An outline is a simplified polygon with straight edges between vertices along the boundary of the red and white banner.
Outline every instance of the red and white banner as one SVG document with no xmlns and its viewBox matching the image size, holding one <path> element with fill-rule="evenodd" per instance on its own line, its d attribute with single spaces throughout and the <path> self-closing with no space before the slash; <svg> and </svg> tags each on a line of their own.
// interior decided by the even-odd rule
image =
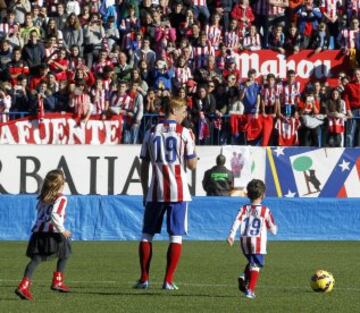
<svg viewBox="0 0 360 313">
<path fill-rule="evenodd" d="M 121 144 L 123 122 L 122 117 L 118 115 L 114 116 L 106 120 L 102 120 L 99 116 L 91 117 L 87 123 L 82 122 L 72 114 L 61 114 L 54 113 L 50 114 L 46 114 L 40 122 L 35 116 L 19 119 L 5 123 L 0 123 L 0 144 L 89 144 L 93 145 L 106 144 Z"/>
<path fill-rule="evenodd" d="M 341 71 L 347 71 L 349 66 L 348 63 L 348 58 L 339 50 L 329 50 L 318 53 L 314 53 L 314 50 L 303 50 L 295 54 L 286 55 L 270 50 L 263 50 L 255 52 L 242 52 L 236 59 L 237 68 L 240 70 L 240 77 L 247 78 L 247 74 L 250 69 L 255 69 L 259 77 L 265 76 L 270 73 L 282 79 L 286 78 L 286 72 L 291 69 L 295 71 L 297 75 L 297 79 L 300 81 L 302 89 L 310 80 L 316 80 L 327 81 L 331 86 L 335 84 L 337 75 Z"/>
</svg>

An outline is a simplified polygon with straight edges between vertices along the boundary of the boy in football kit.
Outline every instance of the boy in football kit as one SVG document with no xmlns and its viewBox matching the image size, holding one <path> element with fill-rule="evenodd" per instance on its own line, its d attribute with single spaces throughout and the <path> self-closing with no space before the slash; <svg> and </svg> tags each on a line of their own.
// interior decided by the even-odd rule
<svg viewBox="0 0 360 313">
<path fill-rule="evenodd" d="M 244 292 L 246 297 L 252 299 L 256 297 L 254 292 L 258 278 L 259 278 L 260 270 L 264 265 L 264 260 L 266 252 L 267 238 L 267 230 L 268 230 L 275 235 L 277 232 L 277 227 L 273 217 L 269 208 L 261 204 L 261 203 L 265 196 L 266 187 L 263 181 L 256 179 L 252 179 L 247 186 L 247 195 L 250 200 L 250 204 L 242 206 L 237 215 L 230 231 L 227 241 L 230 246 L 232 246 L 234 242 L 236 233 L 240 227 L 240 243 L 242 251 L 248 261 L 243 274 L 238 279 L 240 291 Z"/>
<path fill-rule="evenodd" d="M 187 201 L 191 201 L 184 165 L 191 170 L 195 169 L 197 164 L 194 137 L 192 131 L 180 125 L 186 116 L 186 102 L 182 99 L 172 98 L 166 110 L 166 118 L 148 131 L 145 135 L 141 150 L 141 178 L 145 208 L 142 235 L 139 247 L 139 253 L 141 273 L 141 277 L 134 287 L 138 289 L 147 289 L 149 285 L 149 271 L 152 254 L 152 241 L 154 234 L 160 233 L 164 214 L 167 214 L 167 228 L 170 242 L 167 253 L 167 263 L 166 272 L 162 288 L 168 290 L 177 290 L 178 288 L 173 281 L 173 276 L 181 254 L 182 246 L 182 236 L 187 233 Z M 150 164 L 152 171 L 152 177 L 149 187 L 148 183 Z"/>
</svg>

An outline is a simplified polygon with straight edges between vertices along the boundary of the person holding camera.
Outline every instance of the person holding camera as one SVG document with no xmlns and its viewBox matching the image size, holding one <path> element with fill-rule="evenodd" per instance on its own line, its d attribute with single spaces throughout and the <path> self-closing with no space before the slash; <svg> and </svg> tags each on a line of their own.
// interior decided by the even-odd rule
<svg viewBox="0 0 360 313">
<path fill-rule="evenodd" d="M 105 36 L 105 30 L 99 17 L 98 14 L 93 14 L 90 19 L 89 24 L 85 26 L 83 30 L 85 47 L 84 51 L 86 62 L 88 68 L 92 68 L 94 60 L 98 58 L 100 51 L 102 48 L 102 41 Z"/>
</svg>

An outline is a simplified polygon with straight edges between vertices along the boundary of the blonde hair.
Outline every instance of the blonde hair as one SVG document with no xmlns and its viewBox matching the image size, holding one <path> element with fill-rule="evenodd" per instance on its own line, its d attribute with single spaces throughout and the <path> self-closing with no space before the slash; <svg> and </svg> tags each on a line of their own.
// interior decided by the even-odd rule
<svg viewBox="0 0 360 313">
<path fill-rule="evenodd" d="M 186 106 L 186 100 L 178 97 L 173 97 L 175 98 L 171 98 L 169 104 L 168 103 L 168 108 L 166 113 L 168 114 L 174 112 L 174 111 Z"/>
<path fill-rule="evenodd" d="M 48 204 L 53 203 L 56 199 L 59 192 L 62 186 L 63 186 L 65 182 L 65 178 L 63 173 L 61 170 L 55 169 L 57 170 L 52 170 L 48 172 L 44 180 L 38 199 L 43 202 Z"/>
</svg>

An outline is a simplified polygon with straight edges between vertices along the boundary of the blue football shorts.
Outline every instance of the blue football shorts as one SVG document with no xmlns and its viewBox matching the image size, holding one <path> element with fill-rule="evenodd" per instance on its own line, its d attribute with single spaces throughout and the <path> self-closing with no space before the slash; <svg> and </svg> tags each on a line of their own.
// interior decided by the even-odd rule
<svg viewBox="0 0 360 313">
<path fill-rule="evenodd" d="M 247 258 L 249 264 L 253 266 L 256 266 L 261 268 L 264 267 L 265 261 L 265 255 L 263 254 L 248 254 L 244 256 Z"/>
<path fill-rule="evenodd" d="M 170 236 L 179 236 L 186 235 L 188 226 L 187 217 L 187 202 L 173 202 L 169 203 L 153 202 L 146 203 L 143 224 L 143 233 L 145 233 L 153 235 L 161 232 L 162 225 L 164 216 L 166 212 L 167 231 Z"/>
</svg>

